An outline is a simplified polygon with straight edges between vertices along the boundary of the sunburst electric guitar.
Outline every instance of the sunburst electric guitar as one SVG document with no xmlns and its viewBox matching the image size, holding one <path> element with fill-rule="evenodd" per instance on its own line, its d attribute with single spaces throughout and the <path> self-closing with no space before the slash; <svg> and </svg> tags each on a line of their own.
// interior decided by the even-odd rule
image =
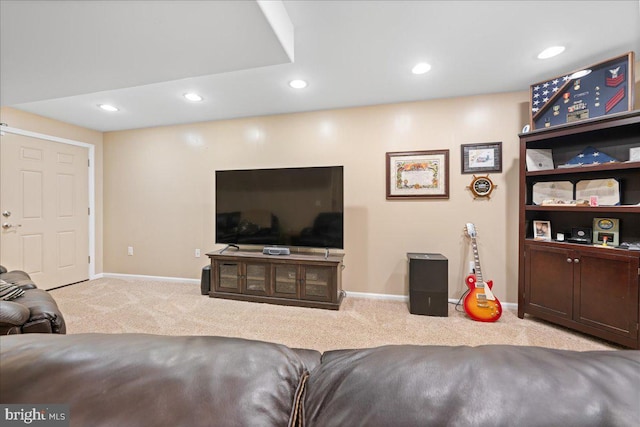
<svg viewBox="0 0 640 427">
<path fill-rule="evenodd" d="M 466 279 L 466 283 L 469 288 L 469 292 L 464 300 L 464 309 L 468 316 L 477 321 L 488 322 L 492 322 L 496 321 L 501 317 L 502 309 L 500 302 L 492 293 L 493 281 L 483 281 L 476 239 L 476 233 L 475 226 L 471 223 L 467 223 L 465 229 L 466 234 L 471 240 L 474 257 L 475 274 L 468 275 Z"/>
</svg>

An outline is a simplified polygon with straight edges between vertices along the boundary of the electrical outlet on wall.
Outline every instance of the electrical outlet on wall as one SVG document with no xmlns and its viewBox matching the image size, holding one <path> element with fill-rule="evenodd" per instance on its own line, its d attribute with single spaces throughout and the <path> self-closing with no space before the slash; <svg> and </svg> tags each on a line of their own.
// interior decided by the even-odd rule
<svg viewBox="0 0 640 427">
<path fill-rule="evenodd" d="M 200 249 L 195 249 L 195 257 L 198 258 L 200 257 L 201 253 L 200 254 Z"/>
<path fill-rule="evenodd" d="M 127 252 L 128 256 L 133 256 L 133 248 L 134 247 L 130 246 L 127 248 Z"/>
</svg>

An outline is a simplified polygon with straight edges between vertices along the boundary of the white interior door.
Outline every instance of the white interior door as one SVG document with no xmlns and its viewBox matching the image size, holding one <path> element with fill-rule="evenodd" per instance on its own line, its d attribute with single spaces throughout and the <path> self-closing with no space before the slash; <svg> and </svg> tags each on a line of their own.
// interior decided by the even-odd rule
<svg viewBox="0 0 640 427">
<path fill-rule="evenodd" d="M 0 207 L 2 227 L 0 233 L 0 263 L 10 270 L 17 269 L 27 271 L 40 288 L 48 289 L 89 279 L 89 233 L 88 148 L 50 141 L 18 134 L 6 133 L 0 137 Z"/>
</svg>

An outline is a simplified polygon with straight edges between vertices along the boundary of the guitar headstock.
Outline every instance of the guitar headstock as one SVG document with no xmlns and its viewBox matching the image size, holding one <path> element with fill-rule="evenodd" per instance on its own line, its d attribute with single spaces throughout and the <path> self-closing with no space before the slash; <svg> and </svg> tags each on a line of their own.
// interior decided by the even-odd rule
<svg viewBox="0 0 640 427">
<path fill-rule="evenodd" d="M 466 223 L 465 228 L 465 232 L 467 236 L 471 238 L 475 238 L 476 236 L 476 231 L 475 227 L 473 223 Z"/>
</svg>

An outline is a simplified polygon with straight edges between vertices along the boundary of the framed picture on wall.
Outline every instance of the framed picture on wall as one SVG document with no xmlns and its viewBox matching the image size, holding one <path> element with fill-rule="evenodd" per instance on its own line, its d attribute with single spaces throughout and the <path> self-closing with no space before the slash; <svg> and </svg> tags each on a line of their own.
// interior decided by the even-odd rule
<svg viewBox="0 0 640 427">
<path fill-rule="evenodd" d="M 421 198 L 428 199 L 432 198 L 449 199 L 449 150 L 432 150 L 430 151 L 398 152 L 386 152 L 386 173 L 387 177 L 386 188 L 386 199 Z"/>
<path fill-rule="evenodd" d="M 623 55 L 542 81 L 530 86 L 530 125 L 531 130 L 541 129 L 607 115 L 629 111 L 633 110 L 634 100 L 634 72 L 635 56 L 634 52 L 629 52 Z"/>
<path fill-rule="evenodd" d="M 467 144 L 461 145 L 461 174 L 471 174 L 481 172 L 502 172 L 502 142 L 493 142 L 491 143 Z"/>
</svg>

